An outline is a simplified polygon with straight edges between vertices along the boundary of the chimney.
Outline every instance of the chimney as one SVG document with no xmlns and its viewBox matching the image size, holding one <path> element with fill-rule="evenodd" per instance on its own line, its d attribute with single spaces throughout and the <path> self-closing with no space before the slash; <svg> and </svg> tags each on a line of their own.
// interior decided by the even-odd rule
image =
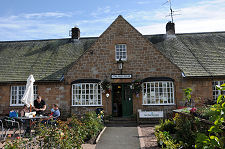
<svg viewBox="0 0 225 149">
<path fill-rule="evenodd" d="M 80 29 L 76 27 L 75 27 L 71 29 L 71 38 L 74 39 L 79 39 L 80 37 Z"/>
<path fill-rule="evenodd" d="M 175 35 L 175 24 L 170 21 L 166 24 L 166 35 Z"/>
</svg>

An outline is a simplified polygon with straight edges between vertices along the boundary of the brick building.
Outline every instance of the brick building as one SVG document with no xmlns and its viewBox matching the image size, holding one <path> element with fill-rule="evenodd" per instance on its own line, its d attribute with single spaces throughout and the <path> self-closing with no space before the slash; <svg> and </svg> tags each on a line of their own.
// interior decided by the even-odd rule
<svg viewBox="0 0 225 149">
<path fill-rule="evenodd" d="M 58 103 L 64 116 L 68 116 L 72 113 L 78 114 L 82 114 L 86 111 L 92 111 L 101 106 L 107 115 L 120 116 L 129 116 L 137 113 L 137 109 L 156 111 L 164 111 L 165 117 L 173 111 L 171 110 L 183 105 L 183 89 L 190 87 L 193 89 L 192 98 L 209 99 L 214 99 L 221 93 L 215 89 L 215 85 L 222 84 L 225 79 L 224 59 L 225 49 L 225 32 L 205 33 L 175 34 L 175 27 L 173 23 L 169 22 L 166 27 L 166 34 L 154 35 L 142 35 L 120 15 L 118 18 L 98 37 L 80 38 L 80 31 L 77 27 L 72 29 L 72 38 L 64 39 L 24 41 L 12 41 L 0 42 L 0 114 L 8 113 L 9 110 L 20 108 L 23 104 L 20 100 L 24 92 L 27 77 L 32 73 L 36 81 L 34 85 L 34 93 L 42 96 L 46 102 L 48 109 L 54 103 Z M 134 82 L 141 79 L 142 90 L 138 93 L 133 93 Z M 100 84 L 104 79 L 111 83 L 110 91 L 103 91 Z"/>
</svg>

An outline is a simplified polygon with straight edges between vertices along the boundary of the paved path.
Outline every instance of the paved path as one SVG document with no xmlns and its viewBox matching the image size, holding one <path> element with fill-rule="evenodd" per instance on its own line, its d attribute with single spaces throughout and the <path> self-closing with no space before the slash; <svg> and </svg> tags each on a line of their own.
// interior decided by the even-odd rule
<svg viewBox="0 0 225 149">
<path fill-rule="evenodd" d="M 137 127 L 107 127 L 96 146 L 96 149 L 139 149 L 140 147 L 139 139 L 138 136 L 138 132 Z"/>
</svg>

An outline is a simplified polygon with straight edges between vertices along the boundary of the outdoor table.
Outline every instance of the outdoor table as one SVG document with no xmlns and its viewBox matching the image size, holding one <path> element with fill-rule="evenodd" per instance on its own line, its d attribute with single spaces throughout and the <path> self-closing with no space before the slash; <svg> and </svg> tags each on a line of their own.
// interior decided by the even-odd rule
<svg viewBox="0 0 225 149">
<path fill-rule="evenodd" d="M 47 119 L 51 117 L 49 116 L 36 116 L 34 117 L 17 117 L 14 119 L 23 120 L 27 120 L 40 119 Z"/>
<path fill-rule="evenodd" d="M 31 120 L 36 120 L 45 119 L 45 120 L 50 118 L 50 116 L 36 116 L 34 117 L 15 117 L 15 119 L 20 121 L 21 122 L 25 123 L 25 121 L 29 121 L 30 123 L 31 124 L 26 127 L 26 132 L 30 132 L 31 133 L 30 129 L 31 130 L 32 123 Z"/>
</svg>

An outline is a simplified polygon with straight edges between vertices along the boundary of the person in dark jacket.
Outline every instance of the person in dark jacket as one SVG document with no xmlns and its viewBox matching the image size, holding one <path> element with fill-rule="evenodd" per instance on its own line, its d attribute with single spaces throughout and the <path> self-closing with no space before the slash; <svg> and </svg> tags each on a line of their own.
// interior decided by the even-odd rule
<svg viewBox="0 0 225 149">
<path fill-rule="evenodd" d="M 34 100 L 34 110 L 35 110 L 37 115 L 44 115 L 44 111 L 46 110 L 46 106 L 45 102 L 42 98 L 41 96 L 38 96 L 36 100 Z"/>
</svg>

